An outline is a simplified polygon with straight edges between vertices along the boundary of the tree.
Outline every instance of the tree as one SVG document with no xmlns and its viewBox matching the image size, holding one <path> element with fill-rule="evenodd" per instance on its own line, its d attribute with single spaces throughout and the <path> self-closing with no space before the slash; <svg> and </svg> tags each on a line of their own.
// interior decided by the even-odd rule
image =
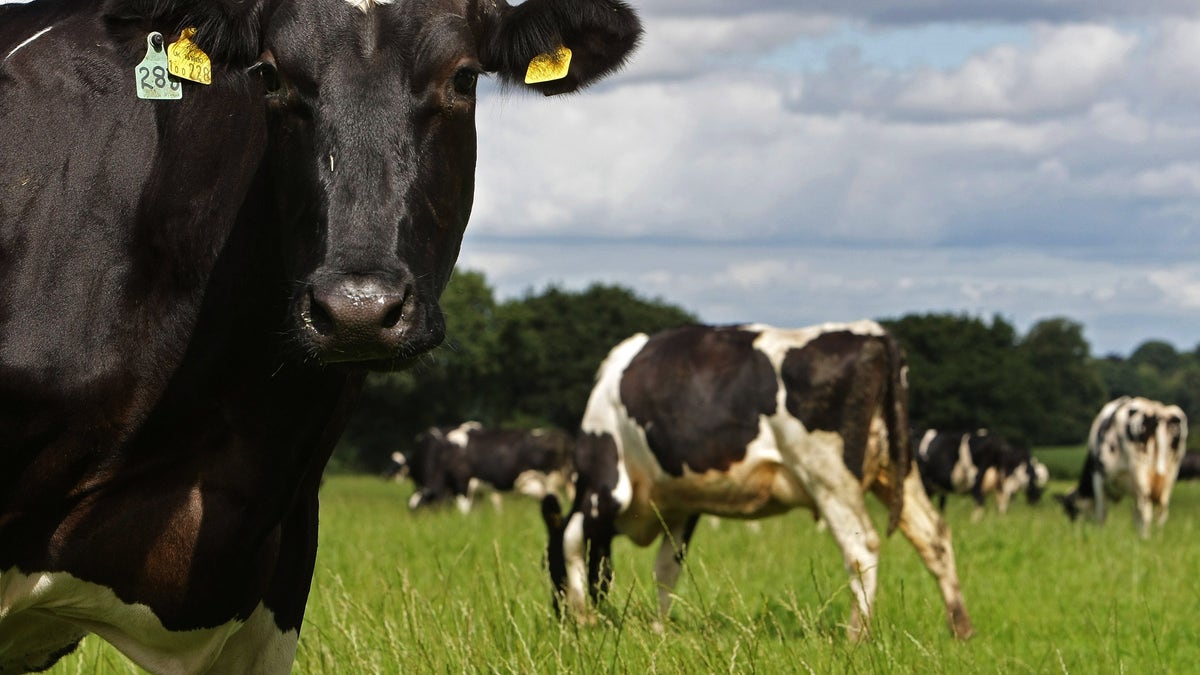
<svg viewBox="0 0 1200 675">
<path fill-rule="evenodd" d="M 1031 442 L 1032 429 L 1023 413 L 1033 407 L 1033 397 L 1025 384 L 1030 378 L 1029 367 L 1015 350 L 1017 335 L 1013 326 L 1000 317 L 993 317 L 990 325 L 978 318 L 951 314 L 908 315 L 883 322 L 905 348 L 909 359 L 910 413 L 914 429 L 933 428 L 952 430 L 969 430 L 983 427 L 1012 438 Z"/>
<path fill-rule="evenodd" d="M 503 417 L 515 424 L 549 424 L 568 430 L 577 430 L 598 366 L 613 346 L 637 332 L 651 333 L 667 328 L 696 322 L 696 318 L 685 310 L 658 300 L 644 300 L 624 287 L 596 284 L 578 294 L 551 286 L 541 294 L 505 303 L 498 310 L 500 358 L 505 367 L 498 399 L 507 409 Z"/>
<path fill-rule="evenodd" d="M 1027 366 L 1027 388 L 1034 404 L 1026 413 L 1029 419 L 1027 429 L 1028 437 L 1042 444 L 1070 444 L 1083 442 L 1096 413 L 1107 399 L 1107 392 L 1099 372 L 1090 358 L 1090 348 L 1083 336 L 1082 325 L 1065 318 L 1053 318 L 1036 323 L 1021 341 L 1018 351 Z"/>
</svg>

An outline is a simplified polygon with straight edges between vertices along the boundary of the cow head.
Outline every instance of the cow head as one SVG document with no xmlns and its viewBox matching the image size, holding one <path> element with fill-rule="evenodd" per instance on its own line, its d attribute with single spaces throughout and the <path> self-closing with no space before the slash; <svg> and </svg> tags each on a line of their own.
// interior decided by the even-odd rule
<svg viewBox="0 0 1200 675">
<path fill-rule="evenodd" d="M 1028 475 L 1028 481 L 1026 485 L 1026 495 L 1027 503 L 1032 504 L 1038 504 L 1042 496 L 1049 481 L 1049 471 L 1048 467 L 1035 458 L 1030 457 L 1030 459 L 1020 467 Z"/>
<path fill-rule="evenodd" d="M 472 205 L 476 156 L 475 108 L 477 79 L 486 74 L 551 95 L 576 90 L 617 69 L 636 45 L 642 30 L 634 13 L 619 0 L 529 0 L 513 8 L 503 0 L 318 0 L 281 5 L 268 20 L 261 69 L 270 91 L 272 176 L 278 219 L 295 250 L 288 252 L 293 280 L 290 331 L 306 354 L 324 363 L 352 362 L 378 368 L 400 368 L 444 339 L 444 321 L 437 302 L 454 266 Z M 563 45 L 573 52 L 564 77 L 543 83 L 523 84 L 530 61 L 542 54 L 557 54 Z"/>
</svg>

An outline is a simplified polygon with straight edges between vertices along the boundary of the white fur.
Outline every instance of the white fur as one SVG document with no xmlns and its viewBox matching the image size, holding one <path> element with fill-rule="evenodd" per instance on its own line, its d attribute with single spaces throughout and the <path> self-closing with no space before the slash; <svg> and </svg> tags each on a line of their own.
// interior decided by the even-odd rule
<svg viewBox="0 0 1200 675">
<path fill-rule="evenodd" d="M 377 5 L 385 5 L 392 4 L 393 0 L 346 0 L 347 3 L 365 13 Z"/>
<path fill-rule="evenodd" d="M 37 661 L 47 659 L 50 650 L 38 655 L 24 641 L 35 627 L 58 623 L 64 640 L 55 646 L 60 649 L 88 631 L 99 635 L 140 666 L 153 672 L 231 672 L 288 673 L 292 667 L 298 635 L 296 631 L 282 632 L 276 627 L 272 613 L 260 605 L 245 623 L 233 621 L 218 627 L 179 632 L 167 630 L 147 605 L 122 603 L 109 588 L 81 580 L 65 572 L 25 574 L 13 568 L 0 573 L 0 671 L 6 672 L 13 666 L 42 665 Z"/>
</svg>

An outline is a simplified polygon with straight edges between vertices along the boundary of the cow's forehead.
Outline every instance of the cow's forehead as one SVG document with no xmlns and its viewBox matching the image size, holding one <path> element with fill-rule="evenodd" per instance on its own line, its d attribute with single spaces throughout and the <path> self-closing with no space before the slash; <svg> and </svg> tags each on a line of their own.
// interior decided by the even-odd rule
<svg viewBox="0 0 1200 675">
<path fill-rule="evenodd" d="M 347 62 L 377 54 L 411 56 L 438 46 L 454 50 L 469 47 L 471 34 L 460 2 L 441 0 L 322 0 L 297 8 L 290 8 L 274 18 L 269 29 L 268 42 L 275 55 L 295 64 L 316 67 L 331 62 Z"/>
</svg>

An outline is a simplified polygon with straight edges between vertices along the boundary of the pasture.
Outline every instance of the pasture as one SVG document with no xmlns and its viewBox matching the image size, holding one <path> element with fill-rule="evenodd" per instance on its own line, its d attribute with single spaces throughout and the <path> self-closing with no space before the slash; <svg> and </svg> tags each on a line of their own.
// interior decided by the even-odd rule
<svg viewBox="0 0 1200 675">
<path fill-rule="evenodd" d="M 1197 572 L 1200 568 L 1200 482 L 1178 485 L 1167 529 L 1143 543 L 1132 530 L 1129 500 L 1117 504 L 1106 527 L 1068 521 L 1050 495 L 1070 488 L 1066 480 L 1055 480 L 1041 506 L 1029 507 L 1021 498 L 1003 518 L 990 509 L 984 521 L 972 525 L 970 498 L 951 498 L 946 515 L 953 530 L 959 573 L 978 635 L 961 645 L 950 639 L 934 582 L 900 533 L 884 540 L 873 638 L 859 645 L 846 640 L 842 626 L 851 603 L 839 553 L 830 535 L 817 531 L 806 511 L 765 520 L 757 533 L 737 522 L 699 523 L 665 635 L 651 632 L 656 606 L 652 572 L 654 549 L 638 549 L 622 538 L 614 541 L 614 589 L 599 626 L 584 627 L 557 620 L 551 610 L 549 582 L 541 563 L 546 536 L 534 501 L 509 498 L 500 514 L 483 502 L 467 517 L 452 509 L 411 515 L 405 506 L 412 487 L 363 476 L 333 476 L 323 488 L 318 564 L 294 673 L 298 673 L 777 672 L 1050 673 L 1191 672 L 1200 661 Z M 52 673 L 137 673 L 99 639 L 90 636 L 76 655 L 64 659 Z M 1079 449 L 1037 453 L 1048 465 L 1078 470 Z M 877 528 L 885 524 L 884 510 L 869 497 Z"/>
</svg>

